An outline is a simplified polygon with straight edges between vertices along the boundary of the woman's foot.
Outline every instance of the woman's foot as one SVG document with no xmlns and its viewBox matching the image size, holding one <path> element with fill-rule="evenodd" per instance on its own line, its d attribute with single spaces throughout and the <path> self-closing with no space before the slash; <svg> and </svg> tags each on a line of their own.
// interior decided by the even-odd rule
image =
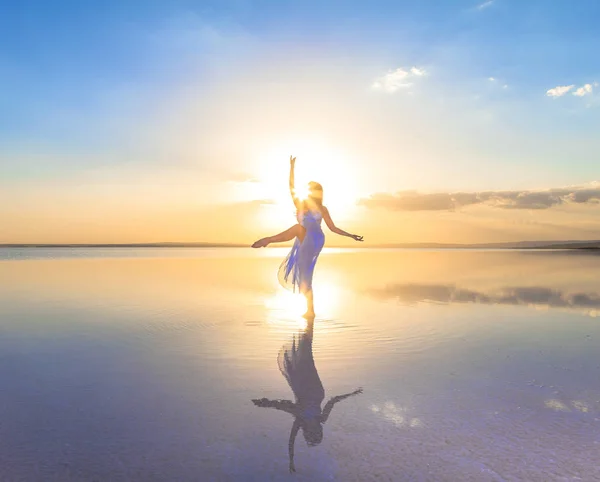
<svg viewBox="0 0 600 482">
<path fill-rule="evenodd" d="M 253 243 L 254 244 L 250 247 L 255 248 L 259 248 L 266 247 L 269 243 L 269 238 L 263 238 Z"/>
</svg>

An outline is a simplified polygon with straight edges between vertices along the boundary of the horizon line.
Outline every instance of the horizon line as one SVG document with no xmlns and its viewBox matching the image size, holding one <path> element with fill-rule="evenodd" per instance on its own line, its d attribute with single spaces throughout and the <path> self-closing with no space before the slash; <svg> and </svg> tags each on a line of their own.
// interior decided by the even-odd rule
<svg viewBox="0 0 600 482">
<path fill-rule="evenodd" d="M 492 243 L 438 243 L 434 242 L 402 243 L 380 243 L 369 245 L 348 246 L 334 245 L 326 247 L 340 249 L 349 248 L 354 249 L 377 248 L 433 248 L 445 249 L 460 248 L 497 248 L 501 249 L 528 248 L 568 247 L 579 247 L 600 248 L 600 240 L 525 240 L 521 241 L 498 242 Z M 171 247 L 208 248 L 250 248 L 250 244 L 239 243 L 193 242 L 148 242 L 142 243 L 134 242 L 132 243 L 0 243 L 0 248 L 114 248 L 167 248 Z M 289 247 L 291 243 L 280 243 L 280 247 Z"/>
</svg>

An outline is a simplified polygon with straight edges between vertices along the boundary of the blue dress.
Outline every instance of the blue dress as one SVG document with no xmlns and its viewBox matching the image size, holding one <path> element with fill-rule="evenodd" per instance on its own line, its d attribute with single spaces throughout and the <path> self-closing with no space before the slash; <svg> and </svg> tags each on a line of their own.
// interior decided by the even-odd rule
<svg viewBox="0 0 600 482">
<path fill-rule="evenodd" d="M 278 276 L 280 282 L 283 287 L 295 292 L 299 292 L 304 293 L 312 289 L 312 282 L 315 265 L 318 257 L 324 245 L 325 237 L 321 227 L 322 215 L 320 211 L 316 210 L 310 210 L 303 212 L 299 212 L 297 216 L 299 222 L 306 230 L 305 237 L 301 243 L 297 237 L 290 252 L 280 266 Z"/>
</svg>

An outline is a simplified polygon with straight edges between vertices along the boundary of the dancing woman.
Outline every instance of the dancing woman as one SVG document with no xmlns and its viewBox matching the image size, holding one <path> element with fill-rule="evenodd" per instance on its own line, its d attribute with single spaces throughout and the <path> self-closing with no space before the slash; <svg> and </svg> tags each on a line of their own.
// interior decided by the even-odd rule
<svg viewBox="0 0 600 482">
<path fill-rule="evenodd" d="M 279 268 L 279 280 L 283 286 L 294 291 L 298 291 L 306 296 L 307 302 L 307 312 L 304 316 L 314 316 L 314 309 L 312 285 L 313 274 L 317 259 L 324 245 L 325 237 L 321 227 L 321 221 L 324 220 L 329 229 L 334 233 L 343 236 L 362 242 L 363 236 L 351 234 L 335 226 L 327 208 L 323 204 L 323 188 L 318 182 L 310 182 L 308 186 L 308 196 L 302 200 L 296 193 L 294 177 L 295 157 L 290 156 L 290 172 L 289 183 L 290 191 L 296 210 L 298 223 L 285 231 L 273 236 L 263 238 L 255 242 L 251 247 L 256 248 L 265 247 L 270 244 L 289 241 L 295 238 L 294 244 L 290 252 Z"/>
</svg>

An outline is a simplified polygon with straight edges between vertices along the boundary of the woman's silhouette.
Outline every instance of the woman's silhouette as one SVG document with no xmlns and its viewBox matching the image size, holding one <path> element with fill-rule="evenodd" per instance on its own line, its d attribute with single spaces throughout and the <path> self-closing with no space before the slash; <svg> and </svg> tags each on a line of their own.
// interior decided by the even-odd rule
<svg viewBox="0 0 600 482">
<path fill-rule="evenodd" d="M 317 259 L 323 247 L 325 239 L 321 226 L 322 219 L 332 232 L 359 241 L 364 241 L 362 236 L 351 234 L 336 227 L 332 220 L 328 210 L 323 204 L 323 188 L 319 183 L 313 182 L 308 183 L 308 196 L 302 200 L 296 193 L 294 177 L 295 157 L 290 156 L 290 171 L 289 184 L 291 196 L 297 211 L 297 224 L 277 235 L 263 238 L 255 242 L 252 247 L 256 248 L 265 247 L 270 244 L 289 241 L 295 238 L 294 244 L 290 252 L 279 268 L 279 280 L 284 287 L 291 289 L 295 292 L 297 288 L 307 299 L 307 312 L 305 316 L 314 316 L 314 310 L 312 284 L 313 274 Z"/>
<path fill-rule="evenodd" d="M 260 407 L 273 408 L 287 412 L 294 417 L 288 444 L 290 472 L 295 472 L 294 459 L 294 444 L 298 432 L 301 428 L 308 446 L 316 446 L 322 441 L 323 435 L 322 425 L 326 422 L 335 404 L 344 399 L 362 392 L 362 387 L 348 394 L 332 397 L 321 411 L 321 405 L 325 397 L 324 389 L 318 374 L 313 357 L 312 349 L 314 318 L 309 318 L 306 329 L 300 333 L 298 339 L 295 334 L 291 344 L 284 345 L 280 351 L 278 357 L 279 369 L 286 379 L 295 396 L 295 402 L 288 400 L 269 400 L 265 398 L 252 400 L 255 405 Z"/>
</svg>

